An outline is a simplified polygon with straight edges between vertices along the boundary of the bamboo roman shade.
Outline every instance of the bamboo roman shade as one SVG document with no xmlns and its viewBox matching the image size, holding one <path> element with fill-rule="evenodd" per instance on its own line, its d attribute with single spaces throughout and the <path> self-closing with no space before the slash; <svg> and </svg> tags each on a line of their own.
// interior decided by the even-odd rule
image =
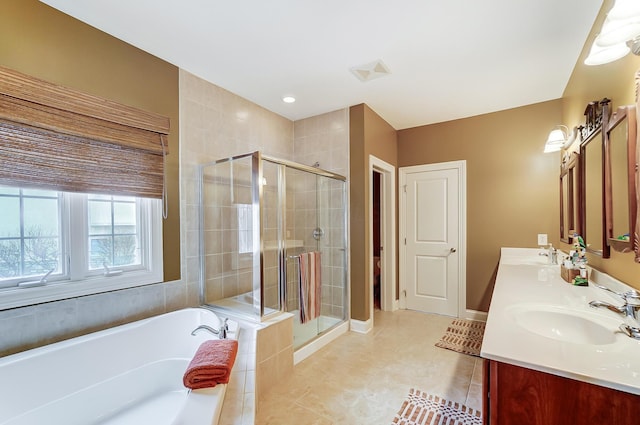
<svg viewBox="0 0 640 425">
<path fill-rule="evenodd" d="M 163 198 L 164 156 L 167 152 L 168 118 L 50 83 L 4 68 L 0 66 L 0 184 L 34 187 L 65 191 L 103 193 L 158 198 Z"/>
</svg>

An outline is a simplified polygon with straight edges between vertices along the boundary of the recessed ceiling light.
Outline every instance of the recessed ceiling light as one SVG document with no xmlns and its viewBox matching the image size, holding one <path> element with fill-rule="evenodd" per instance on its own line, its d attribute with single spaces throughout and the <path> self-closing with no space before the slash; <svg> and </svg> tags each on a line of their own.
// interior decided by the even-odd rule
<svg viewBox="0 0 640 425">
<path fill-rule="evenodd" d="M 290 96 L 286 96 L 282 98 L 283 102 L 288 103 L 293 103 L 297 100 L 294 97 Z"/>
</svg>

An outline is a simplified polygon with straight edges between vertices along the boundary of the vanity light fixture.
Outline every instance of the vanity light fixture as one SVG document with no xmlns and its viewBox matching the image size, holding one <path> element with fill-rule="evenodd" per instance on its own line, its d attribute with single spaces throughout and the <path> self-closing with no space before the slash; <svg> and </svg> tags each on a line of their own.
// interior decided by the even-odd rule
<svg viewBox="0 0 640 425">
<path fill-rule="evenodd" d="M 566 132 L 562 128 L 569 130 L 565 125 L 559 125 L 558 128 L 553 129 L 550 133 L 544 147 L 544 153 L 548 153 L 560 151 L 564 146 L 567 141 L 567 136 Z"/>
<path fill-rule="evenodd" d="M 618 44 L 606 47 L 600 46 L 595 41 L 591 48 L 589 55 L 584 62 L 587 65 L 591 66 L 600 65 L 612 62 L 626 56 L 630 50 L 626 43 L 618 43 Z"/>
<path fill-rule="evenodd" d="M 636 55 L 640 55 L 640 1 L 636 0 L 616 0 L 614 5 L 607 15 L 600 32 L 595 39 L 590 51 L 589 55 L 585 60 L 585 65 L 600 65 L 614 61 L 623 57 L 631 51 Z"/>
<path fill-rule="evenodd" d="M 294 103 L 296 101 L 295 97 L 291 96 L 284 96 L 282 99 L 283 102 L 288 103 Z"/>
</svg>

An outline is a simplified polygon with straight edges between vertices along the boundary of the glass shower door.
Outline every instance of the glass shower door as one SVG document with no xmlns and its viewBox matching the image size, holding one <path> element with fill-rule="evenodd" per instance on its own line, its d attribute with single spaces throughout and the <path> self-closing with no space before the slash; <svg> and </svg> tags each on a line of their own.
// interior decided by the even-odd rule
<svg viewBox="0 0 640 425">
<path fill-rule="evenodd" d="M 318 335 L 344 320 L 346 308 L 345 303 L 345 244 L 346 239 L 344 207 L 344 182 L 287 166 L 286 173 L 286 264 L 286 310 L 294 314 L 294 350 L 313 339 Z M 320 271 L 321 291 L 321 301 L 320 316 L 305 323 L 301 322 L 300 314 L 299 255 L 304 252 L 320 252 L 321 267 Z"/>
<path fill-rule="evenodd" d="M 318 325 L 318 333 L 322 333 L 346 319 L 346 287 L 345 282 L 346 278 L 345 259 L 346 255 L 345 182 L 319 175 L 316 178 L 317 193 L 316 210 L 316 217 L 317 227 L 314 233 L 317 243 L 317 249 L 321 252 L 322 262 L 322 313 Z"/>
</svg>

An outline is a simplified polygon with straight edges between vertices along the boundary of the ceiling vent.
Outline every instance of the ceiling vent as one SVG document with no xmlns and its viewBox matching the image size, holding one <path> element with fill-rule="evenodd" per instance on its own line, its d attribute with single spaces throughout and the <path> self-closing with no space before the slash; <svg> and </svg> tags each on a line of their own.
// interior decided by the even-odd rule
<svg viewBox="0 0 640 425">
<path fill-rule="evenodd" d="M 391 73 L 388 67 L 380 60 L 378 60 L 373 62 L 363 65 L 351 68 L 350 70 L 360 81 L 365 82 L 378 78 L 386 76 Z"/>
</svg>

